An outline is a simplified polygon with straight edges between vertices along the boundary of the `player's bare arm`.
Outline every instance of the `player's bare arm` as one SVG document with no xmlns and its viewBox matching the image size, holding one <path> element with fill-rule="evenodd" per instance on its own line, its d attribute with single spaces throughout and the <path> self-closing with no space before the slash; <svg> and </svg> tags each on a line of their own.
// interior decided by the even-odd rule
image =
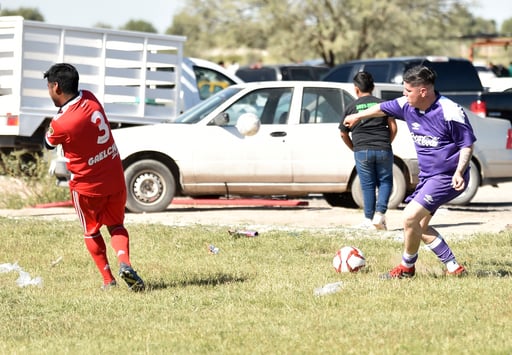
<svg viewBox="0 0 512 355">
<path fill-rule="evenodd" d="M 354 114 L 349 115 L 345 117 L 344 121 L 344 125 L 348 127 L 352 127 L 360 121 L 360 120 L 365 119 L 379 117 L 386 115 L 382 112 L 380 108 L 380 104 L 377 104 L 367 109 Z"/>
<path fill-rule="evenodd" d="M 340 134 L 341 138 L 346 145 L 353 151 L 353 143 L 351 138 L 348 132 L 340 132 Z"/>
<path fill-rule="evenodd" d="M 393 142 L 396 136 L 397 132 L 397 126 L 396 121 L 394 117 L 388 117 L 388 125 L 390 133 L 390 142 Z"/>
<path fill-rule="evenodd" d="M 452 181 L 452 185 L 454 189 L 459 190 L 463 189 L 465 185 L 463 177 L 463 174 L 469 165 L 471 158 L 473 150 L 473 146 L 465 147 L 460 150 L 458 163 L 457 168 L 453 176 Z"/>
</svg>

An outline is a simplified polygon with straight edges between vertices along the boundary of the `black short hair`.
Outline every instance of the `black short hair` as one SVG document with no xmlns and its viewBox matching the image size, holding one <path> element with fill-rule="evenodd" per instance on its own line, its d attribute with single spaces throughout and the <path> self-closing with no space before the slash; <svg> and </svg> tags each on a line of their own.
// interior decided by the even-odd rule
<svg viewBox="0 0 512 355">
<path fill-rule="evenodd" d="M 364 71 L 360 71 L 354 76 L 353 81 L 354 84 L 361 92 L 366 93 L 371 93 L 374 89 L 374 80 L 372 75 L 368 72 Z"/>
<path fill-rule="evenodd" d="M 432 69 L 426 66 L 422 65 L 418 65 L 411 68 L 406 71 L 403 76 L 403 81 L 415 87 L 423 85 L 435 85 L 435 81 L 437 76 L 436 72 Z"/>
<path fill-rule="evenodd" d="M 79 80 L 79 74 L 77 70 L 73 65 L 66 63 L 57 63 L 52 66 L 44 73 L 44 77 L 50 82 L 57 82 L 59 86 L 63 93 L 70 94 L 75 94 L 78 92 Z"/>
</svg>

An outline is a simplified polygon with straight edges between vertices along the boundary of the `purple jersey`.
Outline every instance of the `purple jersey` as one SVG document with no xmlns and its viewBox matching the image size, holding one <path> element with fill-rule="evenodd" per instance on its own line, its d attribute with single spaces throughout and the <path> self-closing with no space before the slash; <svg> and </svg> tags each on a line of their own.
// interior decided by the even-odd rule
<svg viewBox="0 0 512 355">
<path fill-rule="evenodd" d="M 388 115 L 405 120 L 407 124 L 416 149 L 420 171 L 419 176 L 423 178 L 443 174 L 453 175 L 458 164 L 460 150 L 465 147 L 470 147 L 476 140 L 472 128 L 466 115 L 461 106 L 443 96 L 437 95 L 435 102 L 424 112 L 409 105 L 405 96 L 389 101 L 384 102 L 380 104 L 381 110 Z"/>
</svg>

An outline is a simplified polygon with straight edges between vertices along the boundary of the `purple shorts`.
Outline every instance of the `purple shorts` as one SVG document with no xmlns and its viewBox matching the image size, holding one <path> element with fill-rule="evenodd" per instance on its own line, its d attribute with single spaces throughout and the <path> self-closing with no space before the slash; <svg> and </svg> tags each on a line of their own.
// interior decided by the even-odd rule
<svg viewBox="0 0 512 355">
<path fill-rule="evenodd" d="M 456 191 L 451 185 L 452 181 L 452 175 L 437 175 L 426 178 L 420 178 L 419 182 L 414 192 L 406 198 L 405 202 L 415 201 L 421 205 L 433 215 L 440 206 L 447 203 L 461 194 L 463 190 Z M 469 170 L 468 168 L 464 175 L 465 187 L 468 187 L 469 177 Z"/>
</svg>

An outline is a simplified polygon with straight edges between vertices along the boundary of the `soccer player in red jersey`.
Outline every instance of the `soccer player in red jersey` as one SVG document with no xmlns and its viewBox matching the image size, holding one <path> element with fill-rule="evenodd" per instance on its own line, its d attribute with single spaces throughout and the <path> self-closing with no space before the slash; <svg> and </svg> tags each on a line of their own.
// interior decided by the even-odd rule
<svg viewBox="0 0 512 355">
<path fill-rule="evenodd" d="M 75 67 L 66 63 L 60 63 L 52 66 L 43 76 L 47 81 L 49 95 L 56 107 L 61 108 L 51 122 L 45 137 L 46 148 L 53 149 L 61 144 L 71 176 L 69 183 L 71 196 L 74 207 L 84 231 L 85 244 L 99 270 L 103 277 L 103 290 L 116 285 L 116 281 L 113 275 L 107 258 L 106 247 L 100 228 L 106 225 L 111 238 L 111 243 L 119 262 L 119 276 L 124 279 L 130 289 L 136 291 L 142 291 L 145 286 L 143 281 L 132 268 L 129 255 L 129 235 L 124 225 L 126 194 L 126 189 L 122 164 L 104 109 L 97 99 L 91 92 L 79 89 L 79 74 Z"/>
</svg>

